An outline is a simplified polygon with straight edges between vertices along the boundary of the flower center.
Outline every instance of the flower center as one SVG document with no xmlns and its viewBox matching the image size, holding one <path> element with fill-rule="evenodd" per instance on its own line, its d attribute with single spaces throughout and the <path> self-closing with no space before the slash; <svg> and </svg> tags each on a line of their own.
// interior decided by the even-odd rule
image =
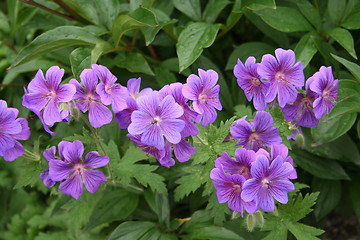
<svg viewBox="0 0 360 240">
<path fill-rule="evenodd" d="M 155 116 L 157 117 L 154 117 L 151 123 L 154 125 L 156 124 L 157 126 L 159 124 L 161 120 L 159 116 Z"/>
<path fill-rule="evenodd" d="M 261 181 L 263 187 L 269 187 L 270 181 L 269 179 L 265 178 Z"/>
<path fill-rule="evenodd" d="M 207 95 L 203 93 L 200 93 L 198 97 L 198 100 L 201 102 L 206 102 L 207 98 Z"/>
<path fill-rule="evenodd" d="M 239 193 L 241 190 L 241 186 L 238 184 L 233 184 L 233 191 Z"/>
<path fill-rule="evenodd" d="M 111 93 L 112 87 L 108 85 L 106 86 L 105 87 L 105 92 L 109 94 Z"/>
<path fill-rule="evenodd" d="M 46 95 L 46 97 L 52 98 L 56 97 L 56 91 L 54 90 L 49 91 Z"/>
<path fill-rule="evenodd" d="M 94 101 L 94 98 L 92 94 L 87 94 L 85 98 L 86 101 L 90 103 Z"/>
<path fill-rule="evenodd" d="M 278 71 L 275 75 L 275 79 L 278 81 L 284 82 L 285 81 L 286 81 L 284 74 L 285 73 L 279 72 Z"/>
<path fill-rule="evenodd" d="M 82 164 L 76 164 L 75 166 L 74 164 L 75 173 L 81 175 L 82 175 L 82 172 L 84 168 L 83 168 Z"/>
<path fill-rule="evenodd" d="M 251 177 L 249 168 L 245 166 L 241 166 L 239 169 L 238 173 L 244 176 L 246 179 Z"/>
<path fill-rule="evenodd" d="M 257 78 L 253 78 L 252 77 L 251 82 L 254 86 L 260 86 L 261 83 L 259 79 Z"/>
</svg>

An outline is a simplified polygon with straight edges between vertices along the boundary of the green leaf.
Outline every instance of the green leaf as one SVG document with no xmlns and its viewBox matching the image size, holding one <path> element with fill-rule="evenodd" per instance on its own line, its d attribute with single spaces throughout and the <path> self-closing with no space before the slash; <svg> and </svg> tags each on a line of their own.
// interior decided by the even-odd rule
<svg viewBox="0 0 360 240">
<path fill-rule="evenodd" d="M 275 239 L 280 240 L 284 240 L 288 239 L 287 232 L 290 231 L 297 239 L 304 240 L 309 240 L 307 239 L 316 240 L 320 240 L 316 236 L 320 235 L 325 231 L 297 222 L 313 210 L 310 208 L 314 205 L 318 195 L 318 193 L 313 193 L 311 194 L 306 194 L 304 198 L 301 194 L 290 198 L 288 203 L 284 205 L 279 205 L 278 210 L 278 215 L 266 215 L 265 226 L 260 230 L 265 231 L 272 231 L 263 239 L 270 240 Z"/>
<path fill-rule="evenodd" d="M 207 4 L 203 13 L 203 18 L 205 21 L 206 22 L 210 23 L 214 23 L 216 20 L 218 16 L 225 7 L 230 4 L 230 1 L 226 0 L 209 0 Z"/>
<path fill-rule="evenodd" d="M 41 180 L 39 177 L 40 174 L 45 168 L 44 164 L 40 161 L 33 161 L 22 159 L 22 162 L 19 163 L 18 170 L 19 175 L 18 180 L 18 181 L 14 187 L 14 189 L 17 189 L 22 187 L 29 186 L 33 187 L 37 184 L 42 184 Z"/>
<path fill-rule="evenodd" d="M 112 24 L 115 19 L 119 14 L 121 9 L 120 8 L 120 1 L 116 0 L 106 0 L 102 1 L 93 1 L 95 2 L 95 6 L 97 10 L 100 22 L 110 30 L 111 30 L 112 26 Z"/>
<path fill-rule="evenodd" d="M 164 194 L 155 193 L 151 191 L 147 190 L 144 195 L 147 202 L 153 211 L 157 214 L 159 221 L 159 223 L 167 227 L 168 229 L 170 226 L 170 210 L 168 197 Z"/>
<path fill-rule="evenodd" d="M 356 53 L 354 47 L 354 42 L 353 38 L 351 34 L 348 30 L 341 28 L 335 28 L 328 31 L 328 35 L 338 42 L 341 46 L 343 46 L 348 53 L 353 57 L 356 59 L 357 59 Z"/>
<path fill-rule="evenodd" d="M 315 42 L 317 38 L 315 34 L 316 33 L 310 32 L 303 36 L 300 40 L 296 46 L 295 50 L 295 54 L 297 58 L 297 62 L 298 61 L 302 62 L 304 68 L 307 66 L 313 57 L 317 52 L 317 48 Z"/>
<path fill-rule="evenodd" d="M 357 80 L 360 81 L 360 66 L 359 66 L 356 64 L 345 59 L 340 57 L 333 54 L 331 54 L 332 57 L 346 67 Z"/>
<path fill-rule="evenodd" d="M 251 10 L 259 10 L 269 8 L 275 9 L 276 7 L 275 1 L 273 0 L 244 0 L 242 5 L 247 8 Z"/>
<path fill-rule="evenodd" d="M 89 31 L 83 28 L 74 26 L 62 26 L 48 31 L 42 34 L 36 38 L 18 54 L 11 67 L 14 67 L 29 61 L 42 55 L 62 48 L 71 46 L 80 45 L 94 45 L 101 40 Z"/>
<path fill-rule="evenodd" d="M 318 146 L 312 147 L 313 146 L 305 148 L 312 153 L 316 154 L 316 155 L 336 160 L 347 162 L 351 162 L 357 165 L 360 165 L 360 154 L 358 148 L 356 144 L 351 138 L 348 134 L 346 134 L 331 142 L 323 144 Z"/>
<path fill-rule="evenodd" d="M 322 20 L 318 10 L 308 1 L 306 0 L 304 1 L 297 1 L 296 3 L 300 11 L 306 18 L 316 29 L 320 29 L 322 25 Z"/>
<path fill-rule="evenodd" d="M 80 47 L 82 48 L 78 48 L 71 52 L 70 57 L 70 61 L 72 72 L 75 78 L 79 80 L 80 78 L 80 73 L 86 68 L 90 68 L 91 66 L 91 50 L 92 49 L 88 48 Z"/>
<path fill-rule="evenodd" d="M 167 192 L 163 177 L 153 172 L 159 167 L 154 165 L 136 163 L 147 158 L 144 153 L 139 149 L 134 147 L 130 147 L 120 161 L 114 162 L 112 165 L 114 175 L 119 179 L 124 186 L 128 186 L 130 183 L 132 178 L 134 178 L 141 184 L 146 187 L 149 186 L 152 190 L 157 192 L 166 194 Z M 111 141 L 106 149 L 114 149 L 114 143 Z"/>
<path fill-rule="evenodd" d="M 115 65 L 121 68 L 126 68 L 128 71 L 133 72 L 141 72 L 149 75 L 154 76 L 154 72 L 153 72 L 145 58 L 142 54 L 138 52 L 134 52 L 122 51 L 123 52 L 119 52 L 117 56 L 115 57 L 114 62 Z"/>
<path fill-rule="evenodd" d="M 110 234 L 108 240 L 130 240 L 139 239 L 146 233 L 156 226 L 156 224 L 152 222 L 131 221 L 126 222 L 122 223 Z"/>
<path fill-rule="evenodd" d="M 89 22 L 95 24 L 100 24 L 100 20 L 98 14 L 98 10 L 95 6 L 94 1 L 84 0 L 63 0 L 66 5 L 73 10 L 73 12 L 77 17 L 77 19 L 84 19 Z"/>
<path fill-rule="evenodd" d="M 222 240 L 242 240 L 243 238 L 237 234 L 230 230 L 223 227 L 215 226 L 206 226 L 208 227 L 204 227 L 197 229 L 195 229 L 197 230 L 186 235 L 187 238 L 194 239 L 203 239 Z"/>
<path fill-rule="evenodd" d="M 359 175 L 352 175 L 352 181 L 347 182 L 346 184 L 347 184 L 350 195 L 350 197 L 353 209 L 358 219 L 360 219 L 360 192 L 359 185 L 360 179 Z"/>
<path fill-rule="evenodd" d="M 330 180 L 326 180 L 317 178 L 313 178 L 312 186 L 312 190 L 318 192 L 320 192 L 315 208 L 314 213 L 317 219 L 318 220 L 319 220 L 324 217 L 328 214 L 337 206 L 340 201 L 341 195 L 341 182 L 337 180 L 338 181 Z"/>
<path fill-rule="evenodd" d="M 295 163 L 306 171 L 319 178 L 333 180 L 351 180 L 347 174 L 340 164 L 333 160 L 319 157 L 304 150 L 300 150 L 294 147 L 293 149 Z"/>
<path fill-rule="evenodd" d="M 202 176 L 203 167 L 199 165 L 194 166 L 189 167 L 185 167 L 184 166 L 183 171 L 188 174 L 183 176 L 178 179 L 175 183 L 180 184 L 176 188 L 174 192 L 175 196 L 175 201 L 178 201 L 193 192 L 194 192 L 204 184 L 207 180 Z"/>
<path fill-rule="evenodd" d="M 121 15 L 116 18 L 113 23 L 112 32 L 116 48 L 117 47 L 124 33 L 132 29 L 135 29 L 141 27 L 156 27 L 158 24 L 155 17 L 154 13 L 147 9 L 141 7 L 125 15 Z"/>
<path fill-rule="evenodd" d="M 328 12 L 330 17 L 334 24 L 336 24 L 340 22 L 344 14 L 344 13 L 346 6 L 346 1 L 330 0 L 328 0 Z"/>
<path fill-rule="evenodd" d="M 220 204 L 219 202 L 216 194 L 214 190 L 213 192 L 210 196 L 208 205 L 207 205 L 206 209 L 210 211 L 210 216 L 214 219 L 214 223 L 217 225 L 221 225 L 226 219 L 226 215 L 229 215 L 231 212 L 226 203 Z"/>
<path fill-rule="evenodd" d="M 316 127 L 311 129 L 311 133 L 315 141 L 320 143 L 329 142 L 334 140 L 338 138 L 344 134 L 354 125 L 357 115 L 356 113 L 347 113 L 342 115 L 341 115 L 328 120 L 321 121 L 319 125 Z"/>
<path fill-rule="evenodd" d="M 357 135 L 360 140 L 360 119 L 357 123 L 357 127 L 356 125 L 357 131 Z"/>
<path fill-rule="evenodd" d="M 102 198 L 100 199 L 95 207 L 96 210 L 90 215 L 89 221 L 85 228 L 85 230 L 91 229 L 101 224 L 108 223 L 119 220 L 124 219 L 130 215 L 136 208 L 138 204 L 139 200 L 139 196 L 133 193 L 123 190 L 118 190 L 114 191 L 104 192 Z"/>
<path fill-rule="evenodd" d="M 192 64 L 201 54 L 204 48 L 210 47 L 214 42 L 218 32 L 220 25 L 216 24 L 210 24 L 199 22 L 193 23 L 189 25 L 180 33 L 178 41 L 176 45 L 177 54 L 179 59 L 179 71 L 181 72 Z"/>
<path fill-rule="evenodd" d="M 247 116 L 247 121 L 252 120 L 254 117 L 253 112 L 251 107 L 240 104 L 241 105 L 237 105 L 234 107 L 235 115 L 236 116 L 238 117 L 236 118 L 241 118 L 245 116 Z"/>
<path fill-rule="evenodd" d="M 91 52 L 91 64 L 96 64 L 101 55 L 105 52 L 111 49 L 112 46 L 107 42 L 105 41 L 99 41 Z"/>
<path fill-rule="evenodd" d="M 282 139 L 282 143 L 288 147 L 290 150 L 291 148 L 291 146 L 289 140 L 286 138 L 289 136 L 293 136 L 293 134 L 290 129 L 289 126 L 289 122 L 287 122 L 284 118 L 283 114 L 280 108 L 281 107 L 275 107 L 271 109 L 270 108 L 269 112 L 272 116 L 274 120 L 274 127 L 278 128 L 280 135 L 280 136 Z"/>
<path fill-rule="evenodd" d="M 293 8 L 283 7 L 278 7 L 275 9 L 269 9 L 269 8 L 261 10 L 254 12 L 258 15 L 268 24 L 272 27 L 280 31 L 284 32 L 311 31 L 312 27 L 299 11 Z"/>
<path fill-rule="evenodd" d="M 160 87 L 176 82 L 177 82 L 177 78 L 175 74 L 168 69 L 163 67 L 155 67 L 155 77 L 157 82 Z"/>
<path fill-rule="evenodd" d="M 143 33 L 145 38 L 145 42 L 147 46 L 148 45 L 154 41 L 155 37 L 160 30 L 166 26 L 174 23 L 178 21 L 176 19 L 170 20 L 170 18 L 163 12 L 157 9 L 151 9 L 151 11 L 155 14 L 157 22 L 159 23 L 159 26 L 150 28 L 151 27 L 142 27 L 141 30 Z"/>
<path fill-rule="evenodd" d="M 201 19 L 201 10 L 200 1 L 198 0 L 173 0 L 173 3 L 175 7 L 176 8 L 181 12 L 187 16 L 191 19 L 195 21 L 200 21 Z"/>
<path fill-rule="evenodd" d="M 341 24 L 342 27 L 352 30 L 355 30 L 360 28 L 360 4 L 353 9 L 352 13 L 348 15 L 348 16 Z"/>
<path fill-rule="evenodd" d="M 232 70 L 237 63 L 238 58 L 239 59 L 244 63 L 249 56 L 254 56 L 257 60 L 258 62 L 261 61 L 261 58 L 264 54 L 273 53 L 275 49 L 274 47 L 266 43 L 258 42 L 247 42 L 235 47 L 233 51 L 228 59 L 225 69 L 226 70 Z"/>
</svg>

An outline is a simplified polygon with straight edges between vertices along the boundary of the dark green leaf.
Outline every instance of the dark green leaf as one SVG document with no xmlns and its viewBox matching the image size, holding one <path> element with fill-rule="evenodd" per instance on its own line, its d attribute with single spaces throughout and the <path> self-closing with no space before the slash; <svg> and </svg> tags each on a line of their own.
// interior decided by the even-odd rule
<svg viewBox="0 0 360 240">
<path fill-rule="evenodd" d="M 317 203 L 315 207 L 314 213 L 317 219 L 319 220 L 324 217 L 332 211 L 338 204 L 340 200 L 341 196 L 341 181 L 327 180 L 317 178 L 313 178 L 312 187 L 312 191 L 320 192 L 319 197 L 318 195 Z"/>
<path fill-rule="evenodd" d="M 98 14 L 98 15 L 100 22 L 110 30 L 111 30 L 112 26 L 112 24 L 115 19 L 119 14 L 121 9 L 120 8 L 120 1 L 116 0 L 104 0 L 102 1 L 94 1 Z"/>
<path fill-rule="evenodd" d="M 170 226 L 170 210 L 168 197 L 164 194 L 155 193 L 151 191 L 147 190 L 144 195 L 147 202 L 153 211 L 157 214 L 159 221 L 159 223 L 167 227 L 168 229 Z"/>
<path fill-rule="evenodd" d="M 197 229 L 195 231 L 188 234 L 187 237 L 193 239 L 203 239 L 222 240 L 242 240 L 243 238 L 232 231 L 227 229 L 223 227 L 215 226 L 207 226 L 209 227 L 205 227 Z"/>
<path fill-rule="evenodd" d="M 335 24 L 339 23 L 342 18 L 343 17 L 346 6 L 346 1 L 330 0 L 328 0 L 328 12 L 331 19 Z"/>
<path fill-rule="evenodd" d="M 280 31 L 286 32 L 308 31 L 313 30 L 311 26 L 305 18 L 299 12 L 299 11 L 293 8 L 283 7 L 278 7 L 275 9 L 269 9 L 269 8 L 261 10 L 254 12 L 257 14 L 268 24 L 272 27 Z"/>
<path fill-rule="evenodd" d="M 296 3 L 300 11 L 306 18 L 316 29 L 320 29 L 322 24 L 322 20 L 318 10 L 308 1 L 306 0 L 302 1 L 297 1 Z"/>
<path fill-rule="evenodd" d="M 259 62 L 261 61 L 261 57 L 265 54 L 271 54 L 274 52 L 275 48 L 272 46 L 266 43 L 258 42 L 248 42 L 235 47 L 229 58 L 225 68 L 225 70 L 232 70 L 236 64 L 238 59 L 239 59 L 244 63 L 249 56 L 254 56 L 257 60 Z"/>
<path fill-rule="evenodd" d="M 359 5 L 355 7 L 349 16 L 345 19 L 341 25 L 343 27 L 352 30 L 359 29 L 360 27 L 360 5 Z"/>
<path fill-rule="evenodd" d="M 156 80 L 158 83 L 160 87 L 165 86 L 165 85 L 173 83 L 177 81 L 176 75 L 169 70 L 165 68 L 160 67 L 156 67 L 155 70 L 155 76 Z"/>
<path fill-rule="evenodd" d="M 148 63 L 142 54 L 138 52 L 133 52 L 123 51 L 118 53 L 117 57 L 115 57 L 114 62 L 115 65 L 121 68 L 126 68 L 128 71 L 133 72 L 141 72 L 150 75 L 154 76 L 154 74 L 150 67 Z"/>
<path fill-rule="evenodd" d="M 352 181 L 347 182 L 347 185 L 350 193 L 350 197 L 353 208 L 354 211 L 358 219 L 360 219 L 360 190 L 359 185 L 360 179 L 359 175 L 352 175 Z"/>
<path fill-rule="evenodd" d="M 329 142 L 334 140 L 346 133 L 353 125 L 355 122 L 357 115 L 356 113 L 348 113 L 341 115 L 328 120 L 324 119 L 323 119 L 317 127 L 311 129 L 311 132 L 313 137 L 315 141 L 320 143 Z"/>
<path fill-rule="evenodd" d="M 201 12 L 200 1 L 198 0 L 173 0 L 174 6 L 181 12 L 187 16 L 191 19 L 196 21 L 200 21 L 201 19 Z"/>
<path fill-rule="evenodd" d="M 357 146 L 353 140 L 352 140 L 348 134 L 346 134 L 331 142 L 320 145 L 318 146 L 305 148 L 316 155 L 336 160 L 348 162 L 351 162 L 357 165 L 360 165 L 360 154 Z"/>
<path fill-rule="evenodd" d="M 203 18 L 206 22 L 210 23 L 214 23 L 221 12 L 229 3 L 230 5 L 230 1 L 226 0 L 211 0 L 209 1 L 208 1 L 204 11 L 203 14 Z"/>
<path fill-rule="evenodd" d="M 130 221 L 122 223 L 110 234 L 108 240 L 130 240 L 139 239 L 146 233 L 156 226 L 156 224 L 152 222 L 151 222 Z"/>
<path fill-rule="evenodd" d="M 90 68 L 91 66 L 91 50 L 90 48 L 86 48 L 80 47 L 82 48 L 78 48 L 71 52 L 70 57 L 70 61 L 72 72 L 75 78 L 79 80 L 80 73 L 86 68 Z"/>
<path fill-rule="evenodd" d="M 176 182 L 180 186 L 177 186 L 174 192 L 175 194 L 175 201 L 178 201 L 191 193 L 196 191 L 203 184 L 207 181 L 202 175 L 203 167 L 199 165 L 195 165 L 197 166 L 194 166 L 183 168 L 184 172 L 189 173 L 179 178 Z"/>
<path fill-rule="evenodd" d="M 295 50 L 295 54 L 298 62 L 299 61 L 302 62 L 304 68 L 306 67 L 316 53 L 317 51 L 316 45 L 315 43 L 316 39 L 316 35 L 312 32 L 310 32 L 302 37 L 296 46 Z"/>
<path fill-rule="evenodd" d="M 32 59 L 40 56 L 46 53 L 66 47 L 78 45 L 94 45 L 101 40 L 98 38 L 89 31 L 83 28 L 74 26 L 61 26 L 46 32 L 42 34 L 36 38 L 18 54 L 11 67 L 17 66 L 31 60 Z"/>
<path fill-rule="evenodd" d="M 220 25 L 216 24 L 210 24 L 199 22 L 193 23 L 189 25 L 183 30 L 179 36 L 178 42 L 176 45 L 177 54 L 179 59 L 179 68 L 180 72 L 190 66 L 201 54 L 204 48 L 207 48 L 211 46 L 215 40 L 217 33 L 219 29 Z"/>
<path fill-rule="evenodd" d="M 338 42 L 341 46 L 343 46 L 348 53 L 353 57 L 356 59 L 357 59 L 356 53 L 354 47 L 354 42 L 353 38 L 351 34 L 348 30 L 341 28 L 335 28 L 328 31 L 328 35 Z"/>
<path fill-rule="evenodd" d="M 141 7 L 131 12 L 127 15 L 121 15 L 116 18 L 113 23 L 112 31 L 113 37 L 115 44 L 115 46 L 118 46 L 119 41 L 120 41 L 123 34 L 128 31 L 132 29 L 135 29 L 141 27 L 154 27 L 158 25 L 155 15 L 149 10 Z"/>
<path fill-rule="evenodd" d="M 111 49 L 112 46 L 107 42 L 105 41 L 99 41 L 91 52 L 91 64 L 96 64 L 101 55 L 105 52 Z"/>
<path fill-rule="evenodd" d="M 360 81 L 360 66 L 343 58 L 337 56 L 333 54 L 331 54 L 332 57 L 346 67 L 357 80 Z"/>
<path fill-rule="evenodd" d="M 94 1 L 84 0 L 63 0 L 66 5 L 73 10 L 73 12 L 77 17 L 79 20 L 79 17 L 86 20 L 87 21 L 94 24 L 100 24 L 100 20 L 98 14 L 98 10 L 95 6 Z M 103 2 L 108 1 L 106 0 Z"/>
<path fill-rule="evenodd" d="M 293 148 L 294 155 L 293 156 L 296 164 L 308 172 L 315 176 L 319 178 L 333 180 L 351 180 L 347 174 L 341 166 L 341 165 L 334 160 L 319 157 L 306 151 Z"/>
</svg>

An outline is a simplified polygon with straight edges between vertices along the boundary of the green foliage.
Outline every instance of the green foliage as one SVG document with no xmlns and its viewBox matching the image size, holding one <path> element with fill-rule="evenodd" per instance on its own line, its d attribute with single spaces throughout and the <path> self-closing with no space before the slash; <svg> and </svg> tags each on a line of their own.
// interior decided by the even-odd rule
<svg viewBox="0 0 360 240">
<path fill-rule="evenodd" d="M 277 210 L 277 214 L 267 214 L 265 220 L 265 224 L 261 231 L 271 231 L 264 239 L 275 239 L 284 240 L 288 239 L 288 231 L 290 231 L 296 238 L 300 240 L 311 239 L 320 239 L 316 237 L 320 235 L 325 231 L 303 224 L 298 222 L 313 210 L 310 208 L 314 205 L 316 200 L 318 196 L 318 193 L 305 194 L 304 198 L 301 193 L 297 194 L 294 191 L 289 197 L 289 202 L 285 205 L 279 205 Z"/>
</svg>

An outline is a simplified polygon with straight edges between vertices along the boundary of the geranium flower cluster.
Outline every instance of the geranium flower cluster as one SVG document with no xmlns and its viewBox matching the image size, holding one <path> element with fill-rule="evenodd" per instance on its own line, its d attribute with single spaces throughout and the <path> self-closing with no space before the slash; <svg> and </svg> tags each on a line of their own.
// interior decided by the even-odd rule
<svg viewBox="0 0 360 240">
<path fill-rule="evenodd" d="M 282 142 L 277 128 L 273 127 L 273 118 L 269 113 L 262 111 L 258 111 L 253 122 L 246 121 L 246 116 L 234 122 L 230 129 L 233 138 L 240 140 L 235 146 L 243 146 L 235 150 L 235 159 L 231 158 L 225 151 L 215 162 L 215 167 L 211 172 L 210 176 L 217 191 L 217 196 L 220 203 L 228 202 L 229 208 L 243 215 L 244 209 L 249 213 L 255 213 L 259 208 L 267 212 L 272 212 L 275 206 L 274 199 L 281 203 L 286 204 L 288 200 L 287 193 L 294 190 L 294 186 L 289 179 L 293 179 L 297 178 L 296 171 L 293 166 L 293 159 L 288 154 L 288 148 L 280 142 Z"/>
<path fill-rule="evenodd" d="M 105 66 L 93 64 L 91 69 L 85 69 L 80 75 L 81 83 L 75 79 L 71 79 L 68 84 L 60 84 L 65 71 L 56 66 L 52 67 L 46 72 L 46 78 L 40 69 L 25 91 L 23 105 L 38 115 L 43 124 L 46 131 L 53 135 L 55 134 L 49 129 L 55 122 L 68 121 L 74 108 L 78 108 L 83 113 L 88 112 L 89 122 L 93 128 L 98 128 L 112 121 L 112 111 L 106 106 L 110 105 L 120 128 L 128 130 L 130 139 L 134 142 L 144 151 L 156 157 L 163 166 L 169 167 L 175 164 L 172 154 L 181 162 L 187 161 L 197 150 L 185 139 L 190 136 L 195 136 L 199 133 L 195 123 L 205 126 L 215 121 L 217 116 L 216 110 L 221 110 L 222 106 L 219 100 L 220 86 L 216 84 L 218 80 L 218 74 L 213 70 L 198 70 L 199 75 L 191 74 L 187 79 L 187 84 L 175 83 L 165 86 L 158 91 L 148 88 L 140 90 L 141 78 L 129 79 L 126 87 L 116 83 L 117 79 Z"/>
<path fill-rule="evenodd" d="M 84 152 L 84 147 L 82 142 L 76 139 L 74 142 L 62 141 L 59 143 L 58 148 L 59 156 L 56 156 L 56 147 L 54 146 L 44 151 L 43 156 L 48 162 L 49 168 L 39 175 L 46 187 L 50 187 L 54 186 L 56 182 L 60 182 L 59 188 L 60 192 L 71 196 L 77 200 L 82 194 L 84 189 L 83 184 L 90 193 L 95 193 L 103 182 L 108 180 L 102 171 L 93 169 L 103 167 L 109 163 L 109 157 L 105 155 L 101 156 L 95 151 L 88 152 L 84 160 L 81 159 Z"/>
<path fill-rule="evenodd" d="M 7 161 L 13 161 L 24 153 L 24 148 L 18 140 L 28 140 L 30 137 L 30 130 L 28 126 L 28 121 L 23 118 L 18 118 L 19 111 L 14 108 L 8 108 L 6 101 L 0 99 L 0 155 Z"/>
<path fill-rule="evenodd" d="M 249 57 L 244 64 L 239 60 L 234 69 L 234 75 L 236 76 L 238 84 L 244 91 L 245 95 L 249 101 L 253 100 L 254 106 L 256 110 L 265 110 L 268 103 L 274 102 L 278 104 L 283 112 L 286 120 L 290 122 L 294 121 L 297 125 L 305 127 L 314 127 L 318 125 L 319 121 L 326 112 L 328 114 L 335 104 L 337 96 L 338 80 L 334 80 L 331 67 L 326 67 L 322 66 L 318 72 L 317 72 L 306 81 L 305 88 L 305 93 L 301 92 L 304 85 L 304 77 L 303 68 L 301 62 L 296 63 L 295 54 L 292 50 L 285 50 L 280 48 L 275 50 L 275 56 L 267 54 L 262 57 L 261 63 L 256 63 L 255 57 Z"/>
</svg>

